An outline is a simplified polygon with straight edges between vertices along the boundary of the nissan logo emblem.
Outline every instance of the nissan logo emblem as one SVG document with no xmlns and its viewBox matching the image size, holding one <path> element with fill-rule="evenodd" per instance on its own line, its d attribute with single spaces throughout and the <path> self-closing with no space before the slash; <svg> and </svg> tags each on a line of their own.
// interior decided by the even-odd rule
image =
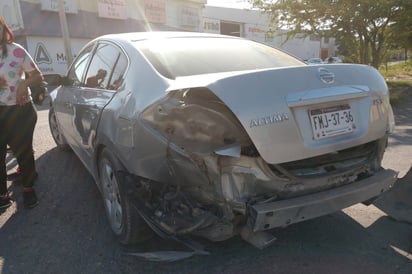
<svg viewBox="0 0 412 274">
<path fill-rule="evenodd" d="M 321 81 L 326 84 L 330 84 L 334 83 L 335 77 L 334 73 L 331 72 L 324 68 L 319 68 L 318 70 L 318 74 Z"/>
</svg>

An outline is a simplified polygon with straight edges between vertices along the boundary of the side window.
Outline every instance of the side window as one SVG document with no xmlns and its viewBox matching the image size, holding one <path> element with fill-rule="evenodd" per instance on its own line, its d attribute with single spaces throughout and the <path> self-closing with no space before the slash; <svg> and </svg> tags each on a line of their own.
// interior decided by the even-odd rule
<svg viewBox="0 0 412 274">
<path fill-rule="evenodd" d="M 117 46 L 111 44 L 105 43 L 99 44 L 91 61 L 86 77 L 86 86 L 88 87 L 106 89 L 117 89 L 123 82 L 123 76 L 127 67 L 127 59 L 122 52 Z"/>
<path fill-rule="evenodd" d="M 87 64 L 90 58 L 92 52 L 93 46 L 90 46 L 81 52 L 76 59 L 73 64 L 69 71 L 67 76 L 69 84 L 72 85 L 77 86 L 81 86 L 83 85 L 82 81 L 82 77 L 87 67 Z"/>
<path fill-rule="evenodd" d="M 121 52 L 119 52 L 117 60 L 114 67 L 113 72 L 111 76 L 109 87 L 109 89 L 115 90 L 119 89 L 122 85 L 124 80 L 124 75 L 127 68 L 128 62 L 128 61 L 125 55 Z"/>
</svg>

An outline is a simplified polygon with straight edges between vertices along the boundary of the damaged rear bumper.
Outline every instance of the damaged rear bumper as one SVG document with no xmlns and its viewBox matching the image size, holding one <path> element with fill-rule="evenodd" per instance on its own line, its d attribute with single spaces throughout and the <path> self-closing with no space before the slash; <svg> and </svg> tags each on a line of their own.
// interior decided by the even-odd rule
<svg viewBox="0 0 412 274">
<path fill-rule="evenodd" d="M 347 207 L 367 200 L 377 196 L 391 188 L 397 178 L 397 172 L 391 169 L 379 171 L 372 176 L 357 182 L 337 188 L 326 191 L 285 200 L 262 204 L 253 205 L 248 208 L 249 215 L 248 224 L 254 232 L 266 230 L 278 227 L 283 227 L 291 224 L 326 215 L 340 210 Z"/>
</svg>

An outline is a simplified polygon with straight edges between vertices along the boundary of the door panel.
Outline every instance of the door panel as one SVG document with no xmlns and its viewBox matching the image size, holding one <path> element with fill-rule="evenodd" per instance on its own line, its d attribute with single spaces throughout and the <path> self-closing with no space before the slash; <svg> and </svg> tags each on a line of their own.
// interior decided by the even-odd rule
<svg viewBox="0 0 412 274">
<path fill-rule="evenodd" d="M 84 86 L 76 90 L 74 94 L 73 109 L 73 121 L 72 125 L 76 143 L 79 149 L 78 153 L 87 167 L 92 168 L 93 159 L 94 141 L 100 121 L 101 114 L 107 104 L 116 93 L 117 84 L 123 82 L 123 76 L 128 64 L 126 56 L 120 48 L 112 44 L 106 42 L 98 44 L 89 64 L 84 79 Z"/>
<path fill-rule="evenodd" d="M 76 150 L 75 134 L 73 130 L 73 124 L 72 120 L 75 113 L 74 112 L 73 104 L 75 103 L 76 99 L 75 99 L 77 90 L 82 88 L 83 84 L 83 78 L 93 50 L 93 45 L 91 45 L 82 51 L 74 61 L 72 66 L 71 66 L 67 75 L 67 79 L 66 83 L 58 88 L 57 94 L 55 99 L 53 102 L 53 107 L 61 130 L 66 138 L 69 145 L 73 147 L 74 150 Z"/>
</svg>

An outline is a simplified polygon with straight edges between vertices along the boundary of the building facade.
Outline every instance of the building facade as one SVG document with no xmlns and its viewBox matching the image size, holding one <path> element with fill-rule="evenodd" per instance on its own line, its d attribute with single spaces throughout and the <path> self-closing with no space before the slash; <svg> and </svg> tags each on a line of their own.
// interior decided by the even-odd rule
<svg viewBox="0 0 412 274">
<path fill-rule="evenodd" d="M 218 33 L 243 37 L 273 46 L 282 49 L 303 60 L 315 57 L 319 57 L 324 59 L 330 56 L 334 56 L 336 52 L 336 47 L 333 38 L 312 36 L 308 37 L 298 36 L 286 42 L 286 31 L 278 30 L 271 31 L 268 17 L 257 10 L 228 8 L 225 7 L 207 6 L 203 9 L 202 18 L 202 32 Z"/>
<path fill-rule="evenodd" d="M 335 54 L 336 48 L 332 39 L 313 37 L 297 37 L 285 43 L 286 36 L 279 31 L 271 32 L 267 17 L 256 10 L 207 6 L 207 0 L 64 0 L 64 8 L 70 40 L 70 49 L 73 54 L 77 53 L 87 42 L 100 35 L 112 33 L 159 30 L 195 31 L 225 34 L 248 38 L 280 48 L 304 60 L 314 57 L 320 57 L 324 59 Z M 17 42 L 21 44 L 27 49 L 44 74 L 64 74 L 67 70 L 69 59 L 66 54 L 59 13 L 59 0 L 0 0 L 0 14 L 4 17 L 15 33 Z"/>
<path fill-rule="evenodd" d="M 100 35 L 112 33 L 159 30 L 200 31 L 201 12 L 207 0 L 73 0 L 64 0 L 64 6 L 70 40 L 71 51 L 76 54 L 87 42 Z M 1 0 L 0 5 L 0 13 L 12 28 L 15 34 L 17 42 L 26 47 L 44 74 L 51 74 L 55 73 L 64 74 L 67 69 L 67 57 L 65 53 L 59 14 L 59 5 L 58 0 Z"/>
</svg>

